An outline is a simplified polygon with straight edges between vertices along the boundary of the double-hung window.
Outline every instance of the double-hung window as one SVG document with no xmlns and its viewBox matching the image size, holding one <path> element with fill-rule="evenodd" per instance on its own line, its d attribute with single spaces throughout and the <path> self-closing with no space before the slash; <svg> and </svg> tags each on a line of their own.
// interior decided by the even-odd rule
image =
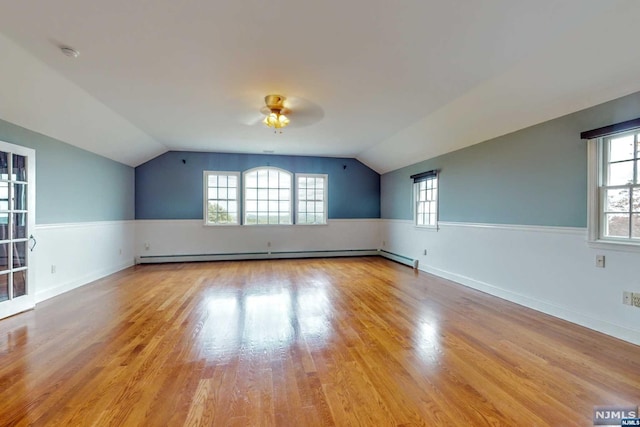
<svg viewBox="0 0 640 427">
<path fill-rule="evenodd" d="M 301 224 L 312 225 L 327 224 L 327 175 L 319 174 L 296 174 L 297 200 L 296 224 Z"/>
<path fill-rule="evenodd" d="M 438 213 L 438 174 L 437 170 L 434 170 L 410 176 L 413 180 L 414 194 L 414 207 L 415 225 L 421 227 L 437 227 Z"/>
<path fill-rule="evenodd" d="M 239 183 L 240 181 L 238 172 L 224 172 L 204 171 L 205 193 L 205 209 L 204 216 L 206 225 L 239 225 Z"/>
<path fill-rule="evenodd" d="M 285 170 L 272 167 L 262 167 L 249 170 L 243 173 L 244 191 L 244 225 L 292 224 L 292 174 Z"/>
<path fill-rule="evenodd" d="M 640 128 L 640 123 L 636 123 L 636 128 L 628 130 L 623 129 L 617 132 L 610 132 L 604 135 L 589 138 L 589 160 L 590 164 L 589 179 L 589 235 L 591 241 L 595 241 L 635 245 L 640 245 Z M 619 128 L 625 124 L 613 125 Z M 630 121 L 630 125 L 638 121 Z M 599 130 L 583 133 L 595 132 Z"/>
</svg>

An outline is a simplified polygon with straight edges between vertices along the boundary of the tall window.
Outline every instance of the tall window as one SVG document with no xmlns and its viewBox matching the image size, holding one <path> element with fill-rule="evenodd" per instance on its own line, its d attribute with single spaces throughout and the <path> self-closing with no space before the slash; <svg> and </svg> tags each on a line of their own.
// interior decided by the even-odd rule
<svg viewBox="0 0 640 427">
<path fill-rule="evenodd" d="M 238 202 L 239 176 L 239 172 L 219 172 L 205 171 L 204 174 L 205 201 L 206 199 L 204 216 L 206 225 L 239 225 L 239 206 Z"/>
<path fill-rule="evenodd" d="M 414 182 L 414 195 L 415 205 L 414 209 L 415 213 L 415 225 L 423 227 L 436 227 L 438 216 L 438 205 L 437 201 L 438 193 L 438 172 L 434 170 L 410 176 Z"/>
<path fill-rule="evenodd" d="M 635 243 L 640 243 L 640 130 L 635 130 L 602 138 L 598 147 L 600 156 L 599 168 L 600 218 L 600 238 L 605 239 L 629 241 Z"/>
<path fill-rule="evenodd" d="M 249 225 L 276 224 L 292 224 L 292 174 L 284 170 L 271 167 L 264 167 L 249 170 L 244 173 L 244 224 Z"/>
<path fill-rule="evenodd" d="M 317 225 L 327 223 L 327 175 L 309 174 L 296 174 L 297 196 L 297 214 L 296 223 L 301 224 Z"/>
</svg>

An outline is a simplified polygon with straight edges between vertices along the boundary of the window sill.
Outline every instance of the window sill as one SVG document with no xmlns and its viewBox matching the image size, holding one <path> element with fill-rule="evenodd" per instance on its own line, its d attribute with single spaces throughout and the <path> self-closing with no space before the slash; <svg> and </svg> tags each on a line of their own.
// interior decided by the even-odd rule
<svg viewBox="0 0 640 427">
<path fill-rule="evenodd" d="M 414 223 L 414 228 L 418 230 L 425 231 L 433 232 L 437 232 L 439 229 L 440 228 L 436 225 L 437 226 L 429 226 L 415 225 Z"/>
<path fill-rule="evenodd" d="M 239 224 L 218 224 L 204 223 L 203 226 L 208 227 L 236 227 L 241 225 Z"/>
<path fill-rule="evenodd" d="M 595 249 L 600 249 L 617 251 L 628 252 L 633 252 L 640 253 L 640 243 L 635 243 L 618 241 L 602 240 L 588 240 L 588 246 Z"/>
</svg>

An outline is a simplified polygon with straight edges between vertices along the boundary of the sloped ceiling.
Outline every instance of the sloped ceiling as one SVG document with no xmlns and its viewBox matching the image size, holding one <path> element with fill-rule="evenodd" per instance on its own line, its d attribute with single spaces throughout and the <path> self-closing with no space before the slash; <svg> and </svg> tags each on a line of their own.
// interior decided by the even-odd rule
<svg viewBox="0 0 640 427">
<path fill-rule="evenodd" d="M 633 0 L 550 0 L 528 1 L 496 0 L 433 0 L 390 2 L 381 0 L 303 2 L 288 0 L 209 1 L 205 0 L 171 1 L 0 0 L 0 50 L 3 60 L 0 76 L 1 118 L 135 167 L 167 150 L 185 150 L 355 157 L 382 173 L 640 90 L 640 51 L 636 46 L 640 2 Z M 297 98 L 315 109 L 315 123 L 299 122 L 277 135 L 258 122 L 264 96 L 271 92 Z M 82 52 L 76 60 L 61 55 L 59 47 L 66 44 Z M 296 122 L 295 108 L 290 118 Z"/>
</svg>

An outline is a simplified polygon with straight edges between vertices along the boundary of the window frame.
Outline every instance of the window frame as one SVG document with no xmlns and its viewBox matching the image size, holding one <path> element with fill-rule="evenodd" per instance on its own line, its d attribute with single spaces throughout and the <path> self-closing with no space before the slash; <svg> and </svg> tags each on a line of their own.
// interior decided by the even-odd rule
<svg viewBox="0 0 640 427">
<path fill-rule="evenodd" d="M 328 225 L 328 174 L 299 173 L 295 173 L 295 225 L 312 226 L 319 226 Z M 324 213 L 323 222 L 315 223 L 300 222 L 300 215 L 301 213 L 299 207 L 300 200 L 299 195 L 299 178 L 321 178 L 324 180 L 323 193 L 323 211 Z"/>
<path fill-rule="evenodd" d="M 241 216 L 242 210 L 240 193 L 242 190 L 242 185 L 240 172 L 236 171 L 209 171 L 205 170 L 203 173 L 203 220 L 205 226 L 237 226 L 241 225 Z M 236 222 L 220 223 L 209 222 L 208 216 L 209 196 L 209 176 L 214 175 L 221 176 L 223 175 L 228 177 L 233 176 L 237 178 L 236 195 L 236 199 L 230 199 L 228 198 L 224 200 L 235 200 L 237 204 Z"/>
<path fill-rule="evenodd" d="M 251 226 L 287 226 L 294 225 L 294 215 L 295 217 L 294 205 L 295 201 L 293 192 L 295 187 L 294 177 L 294 173 L 281 168 L 269 166 L 261 166 L 242 171 L 242 225 Z M 246 178 L 249 173 L 258 172 L 261 170 L 265 170 L 267 171 L 274 170 L 280 173 L 284 173 L 290 177 L 291 183 L 289 190 L 289 200 L 290 205 L 289 218 L 289 223 L 283 223 L 279 221 L 280 217 L 278 214 L 278 223 L 259 223 L 256 219 L 256 223 L 248 223 L 247 220 L 247 185 L 249 180 Z M 281 201 L 278 197 L 277 202 L 280 203 Z M 260 190 L 260 187 L 256 187 L 256 190 Z M 267 187 L 267 191 L 272 188 Z M 267 199 L 267 203 L 272 200 Z M 261 212 L 256 209 L 256 213 Z M 256 198 L 256 202 L 260 201 Z"/>
<path fill-rule="evenodd" d="M 605 236 L 606 192 L 607 188 L 637 188 L 640 192 L 640 171 L 638 165 L 640 161 L 640 150 L 637 143 L 640 138 L 640 129 L 636 128 L 617 132 L 598 137 L 587 139 L 587 157 L 588 171 L 587 182 L 588 188 L 587 201 L 588 205 L 587 214 L 588 242 L 590 246 L 598 248 L 640 252 L 640 238 L 633 238 L 631 232 L 628 237 Z M 634 176 L 636 180 L 635 184 L 609 186 L 605 185 L 608 168 L 608 142 L 613 139 L 625 136 L 626 135 L 635 135 L 634 142 L 634 158 L 629 160 L 634 161 Z M 629 214 L 633 216 L 633 200 L 629 199 L 630 209 Z"/>
<path fill-rule="evenodd" d="M 412 185 L 414 226 L 421 229 L 433 230 L 437 231 L 439 228 L 439 173 L 438 169 L 433 171 L 429 171 L 434 173 L 435 175 L 424 178 L 414 178 L 421 174 L 411 176 L 415 179 Z M 418 220 L 419 210 L 419 203 L 427 203 L 431 201 L 434 202 L 435 212 L 433 213 L 434 217 L 434 224 L 419 224 Z M 419 196 L 420 186 L 422 182 L 435 181 L 435 187 L 431 189 L 435 191 L 435 198 L 431 200 L 420 201 Z"/>
</svg>

